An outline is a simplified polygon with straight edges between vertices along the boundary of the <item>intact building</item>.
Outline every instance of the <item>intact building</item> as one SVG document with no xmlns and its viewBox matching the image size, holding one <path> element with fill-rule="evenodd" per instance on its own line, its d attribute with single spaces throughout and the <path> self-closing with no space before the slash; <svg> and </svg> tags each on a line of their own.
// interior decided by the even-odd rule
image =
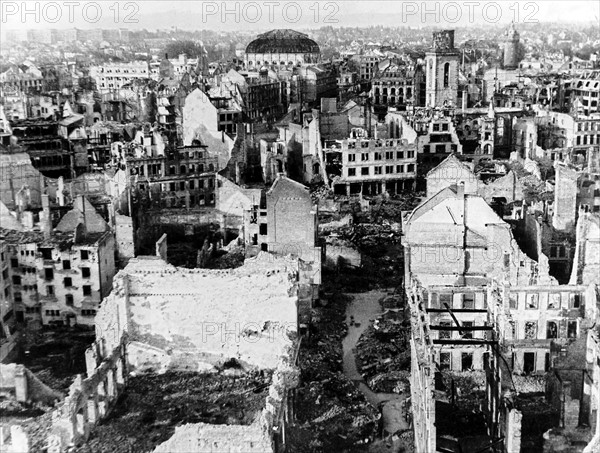
<svg viewBox="0 0 600 453">
<path fill-rule="evenodd" d="M 426 53 L 426 107 L 454 107 L 457 105 L 458 93 L 458 70 L 459 56 L 458 52 L 454 47 L 454 30 L 446 30 L 433 33 L 433 45 L 432 50 Z"/>
<path fill-rule="evenodd" d="M 320 49 L 317 43 L 308 37 L 308 35 L 289 29 L 284 29 L 280 30 L 273 30 L 260 35 L 254 40 L 247 45 L 245 57 L 245 66 L 249 69 L 253 68 L 259 69 L 263 66 L 279 68 L 279 69 L 288 68 L 305 64 L 312 64 L 320 62 Z"/>
</svg>

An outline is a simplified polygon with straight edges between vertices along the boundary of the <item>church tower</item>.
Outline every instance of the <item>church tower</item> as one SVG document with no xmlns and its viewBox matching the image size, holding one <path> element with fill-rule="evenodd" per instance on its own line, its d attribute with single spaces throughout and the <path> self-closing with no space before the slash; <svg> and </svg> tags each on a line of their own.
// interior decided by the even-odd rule
<svg viewBox="0 0 600 453">
<path fill-rule="evenodd" d="M 504 56 L 503 61 L 504 65 L 504 69 L 517 69 L 519 62 L 519 46 L 520 36 L 516 29 L 512 21 L 510 27 L 506 30 L 505 34 L 504 49 Z"/>
<path fill-rule="evenodd" d="M 426 53 L 426 107 L 457 107 L 458 91 L 458 81 L 459 53 L 454 47 L 454 30 L 444 30 L 442 31 L 433 33 L 433 43 L 432 50 Z"/>
</svg>

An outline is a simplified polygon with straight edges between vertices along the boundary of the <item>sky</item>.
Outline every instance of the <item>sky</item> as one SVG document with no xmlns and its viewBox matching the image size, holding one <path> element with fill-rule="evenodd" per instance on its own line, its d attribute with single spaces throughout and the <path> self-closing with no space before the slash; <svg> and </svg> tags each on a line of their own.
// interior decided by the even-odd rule
<svg viewBox="0 0 600 453">
<path fill-rule="evenodd" d="M 208 1 L 186 0 L 166 1 L 160 0 L 126 1 L 104 0 L 45 1 L 0 0 L 2 38 L 7 29 L 80 28 L 93 28 L 168 29 L 174 27 L 190 30 L 209 29 L 213 30 L 244 31 L 284 28 L 304 29 L 326 26 L 369 26 L 373 25 L 418 27 L 423 26 L 465 26 L 471 24 L 506 24 L 513 21 L 517 24 L 525 22 L 574 22 L 600 25 L 600 2 L 584 0 L 549 0 L 527 1 L 507 0 L 485 1 L 406 1 L 402 0 L 374 1 Z"/>
</svg>

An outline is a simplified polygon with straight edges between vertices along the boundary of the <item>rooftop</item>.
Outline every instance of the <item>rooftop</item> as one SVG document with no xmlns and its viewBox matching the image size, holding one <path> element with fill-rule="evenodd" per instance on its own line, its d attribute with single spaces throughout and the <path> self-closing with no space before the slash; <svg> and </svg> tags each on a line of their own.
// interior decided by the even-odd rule
<svg viewBox="0 0 600 453">
<path fill-rule="evenodd" d="M 317 43 L 308 37 L 308 35 L 289 29 L 283 29 L 279 30 L 273 30 L 263 34 L 259 35 L 256 39 L 249 43 L 246 49 L 246 53 L 319 53 L 320 49 Z"/>
</svg>

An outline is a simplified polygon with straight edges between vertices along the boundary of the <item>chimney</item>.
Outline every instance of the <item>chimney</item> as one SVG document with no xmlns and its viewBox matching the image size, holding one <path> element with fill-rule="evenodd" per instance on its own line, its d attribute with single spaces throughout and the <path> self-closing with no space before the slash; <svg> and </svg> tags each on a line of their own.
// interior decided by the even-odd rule
<svg viewBox="0 0 600 453">
<path fill-rule="evenodd" d="M 50 239 L 52 230 L 52 221 L 50 211 L 50 207 L 49 198 L 48 194 L 42 194 L 43 221 L 42 219 L 43 226 L 42 224 L 44 236 L 45 239 Z"/>
<path fill-rule="evenodd" d="M 84 195 L 79 195 L 78 198 L 78 202 L 79 206 L 77 206 L 80 211 L 82 212 L 83 216 L 83 223 L 85 234 L 87 234 L 87 224 L 86 220 L 85 203 L 85 199 Z"/>
</svg>

